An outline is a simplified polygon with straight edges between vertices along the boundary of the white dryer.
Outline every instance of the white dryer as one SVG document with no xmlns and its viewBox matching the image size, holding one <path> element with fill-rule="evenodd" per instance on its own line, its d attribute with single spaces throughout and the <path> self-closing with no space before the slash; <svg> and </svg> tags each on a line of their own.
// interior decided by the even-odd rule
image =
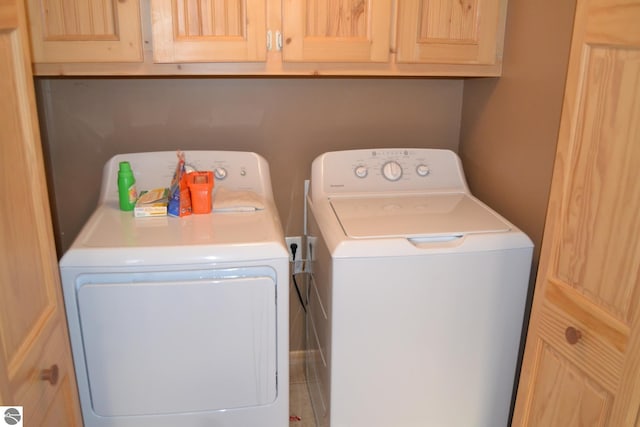
<svg viewBox="0 0 640 427">
<path fill-rule="evenodd" d="M 83 417 L 86 427 L 264 426 L 271 427 L 288 427 L 288 254 L 273 198 L 267 161 L 255 153 L 219 151 L 186 151 L 187 164 L 197 170 L 214 170 L 216 174 L 215 189 L 226 188 L 226 194 L 240 194 L 237 209 L 230 203 L 228 211 L 178 217 L 135 218 L 132 212 L 118 210 L 117 173 L 119 161 L 129 161 L 136 177 L 138 190 L 168 186 L 178 160 L 174 151 L 116 155 L 105 165 L 99 204 L 73 244 L 60 261 L 63 290 Z"/>
<path fill-rule="evenodd" d="M 324 153 L 312 162 L 311 189 L 308 199 L 308 234 L 313 273 L 308 291 L 307 326 L 307 372 L 312 401 L 318 426 L 345 427 L 424 427 L 507 427 L 516 370 L 533 247 L 528 237 L 469 193 L 458 156 L 449 150 L 419 149 L 373 149 Z"/>
</svg>

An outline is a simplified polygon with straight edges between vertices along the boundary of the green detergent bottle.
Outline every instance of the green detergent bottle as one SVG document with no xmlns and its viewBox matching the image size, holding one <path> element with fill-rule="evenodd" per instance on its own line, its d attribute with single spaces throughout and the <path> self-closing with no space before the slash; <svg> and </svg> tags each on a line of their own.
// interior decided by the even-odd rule
<svg viewBox="0 0 640 427">
<path fill-rule="evenodd" d="M 130 163 L 127 160 L 119 163 L 118 181 L 119 201 L 120 209 L 124 211 L 131 211 L 134 209 L 137 198 L 137 193 L 135 185 L 135 178 L 131 169 Z"/>
</svg>

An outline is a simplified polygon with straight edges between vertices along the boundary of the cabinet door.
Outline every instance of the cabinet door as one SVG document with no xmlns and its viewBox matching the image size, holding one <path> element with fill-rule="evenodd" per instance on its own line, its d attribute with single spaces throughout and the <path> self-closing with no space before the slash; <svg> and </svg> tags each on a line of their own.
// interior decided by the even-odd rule
<svg viewBox="0 0 640 427">
<path fill-rule="evenodd" d="M 151 0 L 153 43 L 153 54 L 154 62 L 163 63 L 192 62 L 251 62 L 266 61 L 266 23 L 267 19 L 266 2 L 258 0 Z"/>
<path fill-rule="evenodd" d="M 397 63 L 438 63 L 461 64 L 495 64 L 501 60 L 506 12 L 506 0 L 403 0 L 398 2 L 397 39 Z"/>
<path fill-rule="evenodd" d="M 0 199 L 0 406 L 24 406 L 24 426 L 81 426 L 75 377 L 72 365 L 53 238 L 46 183 L 37 124 L 35 99 L 28 50 L 28 41 L 23 2 L 18 0 L 5 0 L 0 3 L 0 103 L 0 173 L 3 186 Z"/>
<path fill-rule="evenodd" d="M 90 0 L 28 0 L 33 59 L 34 63 L 113 62 L 142 62 L 142 41 L 139 4 L 139 0 Z"/>
<path fill-rule="evenodd" d="M 325 62 L 387 62 L 389 58 L 391 18 L 391 0 L 283 0 L 283 60 L 288 61 Z"/>
<path fill-rule="evenodd" d="M 640 396 L 640 238 L 640 77 L 640 0 L 578 0 L 558 146 L 541 259 L 514 418 L 513 426 L 567 427 L 588 426 L 626 427 L 636 425 Z"/>
</svg>

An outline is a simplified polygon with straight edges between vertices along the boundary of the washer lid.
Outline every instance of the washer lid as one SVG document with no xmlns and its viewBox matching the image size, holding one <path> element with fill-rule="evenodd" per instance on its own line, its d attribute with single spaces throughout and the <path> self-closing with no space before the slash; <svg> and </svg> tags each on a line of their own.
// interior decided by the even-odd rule
<svg viewBox="0 0 640 427">
<path fill-rule="evenodd" d="M 331 205 L 346 235 L 352 238 L 397 237 L 421 237 L 462 235 L 466 234 L 509 231 L 511 227 L 494 212 L 467 194 L 457 193 L 453 194 L 440 194 L 409 196 L 387 196 L 355 198 L 330 198 Z"/>
</svg>

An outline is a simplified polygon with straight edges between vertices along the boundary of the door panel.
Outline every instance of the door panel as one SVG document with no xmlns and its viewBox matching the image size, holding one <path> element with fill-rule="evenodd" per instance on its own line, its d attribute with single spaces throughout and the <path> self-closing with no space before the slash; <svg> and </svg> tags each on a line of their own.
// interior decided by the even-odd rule
<svg viewBox="0 0 640 427">
<path fill-rule="evenodd" d="M 573 144 L 575 150 L 567 164 L 570 171 L 558 238 L 556 275 L 558 279 L 570 285 L 623 321 L 630 320 L 632 296 L 640 268 L 640 246 L 636 243 L 640 231 L 640 198 L 628 196 L 640 193 L 640 182 L 637 168 L 640 157 L 640 124 L 637 120 L 640 103 L 640 51 L 630 51 L 623 48 L 610 48 L 594 46 L 585 50 L 584 73 L 581 92 L 585 94 L 578 107 L 577 126 Z M 619 286 L 608 286 L 614 280 Z"/>
<path fill-rule="evenodd" d="M 0 3 L 0 117 L 0 180 L 4 183 L 0 201 L 0 295 L 2 306 L 0 312 L 0 405 L 24 406 L 25 425 L 57 425 L 74 426 L 81 425 L 74 373 L 72 367 L 58 272 L 36 114 L 35 100 L 31 73 L 23 3 L 9 0 Z M 64 420 L 63 424 L 49 424 L 49 416 Z M 48 379 L 41 378 L 48 369 Z"/>
<path fill-rule="evenodd" d="M 35 63 L 78 62 L 142 62 L 142 42 L 139 0 L 90 0 L 28 0 L 33 58 Z"/>
<path fill-rule="evenodd" d="M 108 0 L 87 2 L 73 2 L 57 0 L 49 0 L 42 4 L 44 31 L 47 40 L 61 40 L 92 36 L 97 40 L 113 40 L 117 39 L 116 21 L 117 13 L 114 9 L 114 2 Z"/>
<path fill-rule="evenodd" d="M 479 38 L 478 31 L 478 11 L 479 2 L 476 0 L 469 0 L 457 2 L 452 2 L 449 0 L 431 0 L 421 5 L 419 17 L 420 23 L 418 37 L 421 39 L 444 40 L 453 40 L 477 43 Z"/>
<path fill-rule="evenodd" d="M 257 0 L 151 0 L 153 43 L 153 61 L 158 63 L 201 62 L 261 62 L 266 60 L 266 25 L 267 17 L 266 2 Z"/>
<path fill-rule="evenodd" d="M 329 2 L 317 0 L 283 0 L 283 57 L 284 61 L 331 62 L 389 62 L 391 18 L 391 0 L 338 0 Z"/>
<path fill-rule="evenodd" d="M 578 425 L 619 427 L 636 425 L 640 403 L 640 389 L 636 386 L 640 380 L 640 259 L 640 181 L 637 174 L 640 169 L 640 32 L 640 0 L 588 0 L 578 2 L 556 160 L 536 290 L 513 422 L 514 426 L 557 426 Z M 564 403 L 553 411 L 547 410 L 555 398 Z"/>
<path fill-rule="evenodd" d="M 403 0 L 398 3 L 398 18 L 397 27 L 398 47 L 397 60 L 401 63 L 451 63 L 474 64 L 495 64 L 501 60 L 501 50 L 503 37 L 506 2 L 499 0 L 462 0 L 458 1 L 444 0 Z"/>
<path fill-rule="evenodd" d="M 552 347 L 541 342 L 538 357 L 540 365 L 538 375 L 543 386 L 537 387 L 532 399 L 532 411 L 535 415 L 530 421 L 529 425 L 542 427 L 551 426 L 576 427 L 581 426 L 605 426 L 608 416 L 612 398 L 610 394 L 604 390 L 594 381 L 560 355 L 556 353 Z"/>
<path fill-rule="evenodd" d="M 218 1 L 204 0 L 199 1 L 189 0 L 176 0 L 174 7 L 176 14 L 177 34 L 178 38 L 193 36 L 218 36 L 243 37 L 243 2 L 239 1 Z"/>
</svg>

